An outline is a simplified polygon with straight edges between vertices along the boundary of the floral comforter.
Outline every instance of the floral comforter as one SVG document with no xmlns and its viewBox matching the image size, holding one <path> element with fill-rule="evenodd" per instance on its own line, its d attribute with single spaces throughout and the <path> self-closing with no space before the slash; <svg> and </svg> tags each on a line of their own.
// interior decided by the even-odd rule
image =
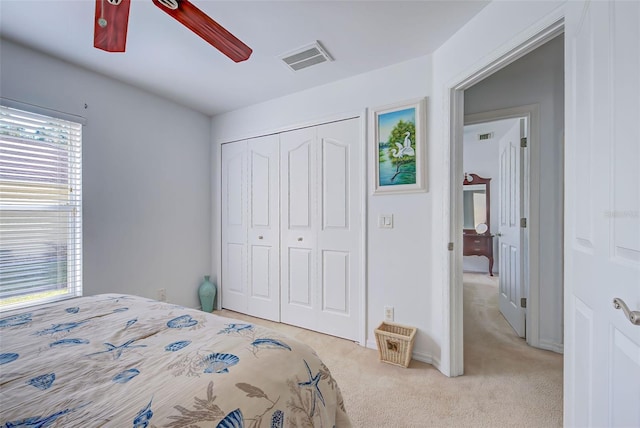
<svg viewBox="0 0 640 428">
<path fill-rule="evenodd" d="M 133 427 L 350 427 L 339 388 L 329 371 L 311 348 L 291 338 L 266 328 L 182 307 L 128 295 L 106 294 L 75 299 L 0 314 L 0 419 L 2 427 L 96 427 L 100 426 Z"/>
</svg>

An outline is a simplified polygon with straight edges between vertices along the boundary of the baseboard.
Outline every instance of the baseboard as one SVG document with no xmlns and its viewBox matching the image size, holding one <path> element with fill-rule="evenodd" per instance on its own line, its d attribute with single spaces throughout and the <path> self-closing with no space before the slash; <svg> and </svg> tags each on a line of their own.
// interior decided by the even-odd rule
<svg viewBox="0 0 640 428">
<path fill-rule="evenodd" d="M 471 269 L 465 269 L 464 268 L 463 273 L 477 274 L 489 274 L 487 269 L 486 268 L 484 269 L 477 270 Z M 499 276 L 498 273 L 497 268 L 495 265 L 494 268 L 492 271 L 492 272 L 494 276 Z"/>
<path fill-rule="evenodd" d="M 436 358 L 430 354 L 416 351 L 413 351 L 412 355 L 412 359 L 432 365 L 441 372 L 440 365 L 440 359 Z M 365 343 L 367 348 L 377 350 L 377 344 L 375 340 L 369 340 Z"/>
<path fill-rule="evenodd" d="M 366 348 L 373 349 L 377 350 L 377 344 L 374 338 L 373 340 L 369 339 L 366 343 Z"/>
<path fill-rule="evenodd" d="M 414 351 L 412 357 L 413 359 L 429 364 L 433 366 L 440 371 L 441 371 L 441 363 L 439 359 L 430 354 L 419 352 Z"/>
<path fill-rule="evenodd" d="M 564 348 L 563 344 L 561 344 L 540 340 L 537 346 L 541 349 L 547 350 L 558 353 L 563 354 L 564 352 Z"/>
</svg>

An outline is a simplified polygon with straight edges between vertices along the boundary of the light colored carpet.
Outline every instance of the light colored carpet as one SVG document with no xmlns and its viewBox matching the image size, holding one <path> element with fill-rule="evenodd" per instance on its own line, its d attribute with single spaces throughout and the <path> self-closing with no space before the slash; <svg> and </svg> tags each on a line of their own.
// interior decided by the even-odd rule
<svg viewBox="0 0 640 428">
<path fill-rule="evenodd" d="M 499 312 L 497 305 L 497 282 L 484 274 L 465 274 L 464 295 L 465 315 L 465 376 L 449 379 L 430 365 L 413 360 L 407 369 L 380 362 L 377 351 L 361 347 L 349 341 L 286 325 L 271 322 L 224 310 L 216 314 L 246 320 L 284 332 L 312 346 L 331 370 L 340 387 L 354 427 L 370 428 L 449 427 L 549 427 L 562 426 L 562 356 L 552 352 L 535 349 L 527 346 L 523 339 L 518 338 Z"/>
</svg>

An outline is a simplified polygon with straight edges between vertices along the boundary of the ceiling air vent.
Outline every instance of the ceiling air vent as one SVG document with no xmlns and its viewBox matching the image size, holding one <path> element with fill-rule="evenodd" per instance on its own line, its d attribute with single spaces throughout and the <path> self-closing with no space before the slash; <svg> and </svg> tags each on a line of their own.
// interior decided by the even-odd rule
<svg viewBox="0 0 640 428">
<path fill-rule="evenodd" d="M 285 54 L 280 57 L 291 70 L 296 71 L 321 63 L 333 60 L 317 40 L 315 43 L 308 45 Z"/>
<path fill-rule="evenodd" d="M 478 134 L 478 140 L 482 141 L 483 140 L 488 140 L 493 138 L 494 134 L 493 132 L 488 132 L 490 133 Z"/>
</svg>

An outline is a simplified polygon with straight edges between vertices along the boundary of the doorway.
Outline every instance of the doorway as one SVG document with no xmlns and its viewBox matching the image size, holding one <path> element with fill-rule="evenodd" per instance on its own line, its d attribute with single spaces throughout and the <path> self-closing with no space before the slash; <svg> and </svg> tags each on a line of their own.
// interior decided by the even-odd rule
<svg viewBox="0 0 640 428">
<path fill-rule="evenodd" d="M 463 161 L 466 177 L 477 177 L 470 182 L 466 178 L 463 187 L 463 256 L 463 276 L 464 302 L 468 300 L 467 293 L 476 293 L 471 284 L 479 284 L 478 289 L 495 290 L 496 296 L 486 296 L 479 300 L 486 302 L 486 310 L 501 315 L 518 337 L 527 338 L 526 327 L 538 324 L 538 312 L 526 311 L 526 299 L 530 292 L 529 270 L 530 260 L 529 254 L 530 228 L 521 228 L 520 218 L 531 218 L 530 208 L 529 151 L 522 147 L 533 143 L 529 135 L 532 121 L 538 128 L 538 109 L 536 105 L 522 107 L 466 116 L 463 143 Z M 470 198 L 465 196 L 477 186 L 476 181 L 486 181 L 486 188 L 482 200 L 485 212 L 476 212 L 475 217 L 481 216 L 480 221 L 470 221 L 471 208 L 478 208 Z M 496 297 L 495 305 L 490 304 L 494 300 L 487 297 Z M 478 272 L 486 272 L 484 279 Z M 536 295 L 538 284 L 534 284 Z"/>
<path fill-rule="evenodd" d="M 451 325 L 459 327 L 452 329 L 451 375 L 456 376 L 464 373 L 462 283 L 462 178 L 466 169 L 462 164 L 462 125 L 470 115 L 478 122 L 491 119 L 491 112 L 518 108 L 510 106 L 526 106 L 530 109 L 520 115 L 535 115 L 538 108 L 539 125 L 530 124 L 531 142 L 538 133 L 539 144 L 532 143 L 527 149 L 530 158 L 524 165 L 526 176 L 530 170 L 535 171 L 525 192 L 522 221 L 526 223 L 523 246 L 529 253 L 529 264 L 523 272 L 523 291 L 528 322 L 526 326 L 527 341 L 533 346 L 562 353 L 563 342 L 562 281 L 563 168 L 563 145 L 564 113 L 563 84 L 564 80 L 563 23 L 558 21 L 514 51 L 514 57 L 498 69 L 493 63 L 452 89 L 452 121 L 455 132 L 451 147 L 452 231 L 458 244 L 453 259 L 451 275 Z M 537 91 L 550 93 L 551 99 L 555 93 L 559 98 L 549 104 L 544 101 L 521 101 Z M 541 78 L 543 67 L 550 67 L 558 78 L 550 81 Z M 543 51 L 559 46 L 559 60 L 552 61 Z M 519 87 L 516 80 L 528 71 L 530 80 Z M 540 203 L 548 200 L 553 202 L 553 206 Z M 559 124 L 553 123 L 554 119 L 560 120 Z"/>
</svg>

